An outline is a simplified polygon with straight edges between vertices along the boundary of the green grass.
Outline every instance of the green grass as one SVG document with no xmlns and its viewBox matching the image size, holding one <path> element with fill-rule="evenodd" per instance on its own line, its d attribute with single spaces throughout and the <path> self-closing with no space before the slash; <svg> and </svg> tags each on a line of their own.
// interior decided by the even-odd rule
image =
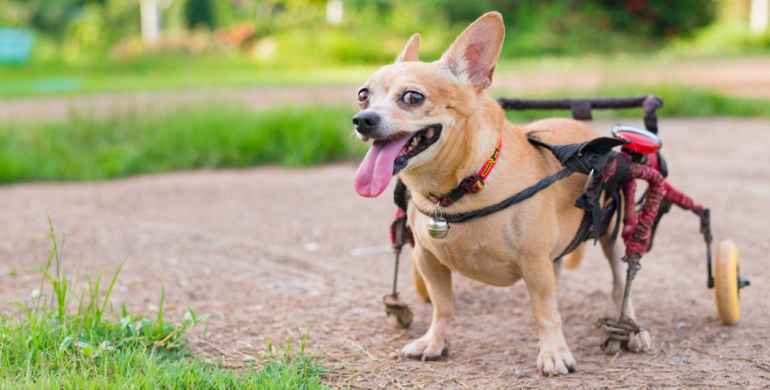
<svg viewBox="0 0 770 390">
<path fill-rule="evenodd" d="M 74 116 L 66 121 L 51 123 L 12 123 L 0 125 L 0 182 L 43 180 L 88 180 L 105 179 L 139 174 L 203 168 L 231 168 L 270 164 L 293 166 L 307 166 L 359 157 L 366 146 L 352 137 L 350 121 L 354 109 L 327 107 L 281 108 L 255 112 L 235 106 L 214 105 L 207 107 L 194 107 L 167 113 L 144 113 L 126 114 L 104 119 Z M 666 103 L 658 115 L 662 119 L 661 132 L 665 136 L 665 119 L 675 117 L 709 117 L 718 116 L 770 118 L 770 101 L 731 97 L 710 91 L 676 86 L 655 87 L 626 87 L 593 91 L 553 93 L 546 97 L 635 96 L 653 92 L 662 97 Z M 528 111 L 509 113 L 509 119 L 518 123 L 551 116 L 569 116 L 569 111 Z M 642 118 L 641 109 L 612 111 L 594 111 L 595 118 Z"/>
<path fill-rule="evenodd" d="M 61 63 L 32 63 L 22 66 L 0 65 L 0 99 L 10 99 L 22 97 L 66 96 L 104 92 L 131 92 L 229 88 L 233 89 L 266 86 L 358 85 L 368 78 L 379 67 L 391 61 L 395 54 L 368 64 L 339 64 L 319 63 L 305 59 L 294 65 L 277 65 L 261 64 L 241 58 L 225 55 L 216 56 L 210 55 L 186 56 L 180 55 L 148 56 L 129 61 L 105 60 L 101 62 L 76 65 Z M 559 72 L 563 70 L 594 72 L 598 69 L 603 76 L 624 75 L 648 69 L 665 69 L 665 64 L 673 61 L 679 64 L 696 63 L 705 59 L 699 57 L 628 54 L 611 56 L 595 54 L 569 57 L 547 55 L 513 60 L 501 60 L 497 67 L 497 77 L 510 73 L 522 73 L 550 71 Z M 435 54 L 420 57 L 427 61 L 435 60 L 439 57 Z M 394 50 L 400 50 L 403 43 L 400 39 Z"/>
<path fill-rule="evenodd" d="M 185 333 L 201 320 L 189 309 L 181 323 L 175 324 L 165 318 L 162 292 L 158 312 L 153 319 L 131 314 L 123 307 L 114 321 L 109 298 L 118 276 L 119 269 L 106 286 L 101 286 L 98 280 L 90 283 L 83 291 L 77 291 L 72 280 L 64 275 L 55 236 L 51 228 L 51 250 L 47 266 L 43 270 L 44 281 L 28 302 L 20 305 L 16 315 L 0 315 L 0 388 L 7 389 L 290 389 L 324 389 L 321 379 L 324 369 L 304 353 L 304 341 L 296 352 L 288 348 L 282 353 L 272 353 L 266 356 L 268 362 L 259 369 L 251 368 L 238 371 L 224 369 L 190 355 L 185 345 Z"/>
<path fill-rule="evenodd" d="M 167 58 L 152 58 L 128 63 L 110 62 L 102 64 L 80 65 L 52 64 L 31 64 L 23 66 L 0 66 L 0 99 L 28 97 L 85 94 L 101 92 L 133 92 L 192 89 L 199 88 L 243 88 L 261 86 L 297 86 L 347 84 L 360 82 L 368 77 L 376 67 L 357 65 L 306 68 L 265 66 L 242 60 L 228 60 L 204 57 L 190 57 L 172 56 Z"/>
<path fill-rule="evenodd" d="M 105 119 L 96 119 L 76 116 L 64 122 L 11 124 L 0 125 L 0 182 L 39 180 L 88 180 L 112 178 L 138 174 L 197 168 L 242 167 L 263 164 L 280 164 L 290 166 L 305 166 L 349 158 L 356 154 L 356 145 L 350 129 L 350 108 L 286 108 L 255 112 L 234 106 L 215 105 L 211 107 L 197 107 L 166 113 L 127 114 Z"/>
<path fill-rule="evenodd" d="M 173 55 L 143 57 L 129 61 L 104 60 L 103 62 L 75 65 L 60 63 L 32 63 L 22 66 L 0 65 L 0 98 L 4 100 L 25 97 L 65 96 L 105 92 L 175 91 L 201 89 L 236 89 L 269 86 L 359 85 L 381 66 L 389 62 L 391 57 L 367 64 L 347 64 L 319 63 L 304 59 L 298 64 L 291 65 L 261 64 L 238 57 L 205 55 L 191 56 Z M 544 72 L 560 72 L 567 68 L 572 72 L 595 74 L 609 82 L 625 82 L 627 76 L 638 73 L 665 72 L 674 67 L 693 65 L 732 57 L 705 55 L 694 56 L 668 52 L 655 54 L 632 53 L 613 55 L 599 55 L 593 54 L 566 56 L 543 55 L 535 58 L 503 59 L 498 63 L 496 77 L 503 77 L 507 74 L 533 74 L 540 75 Z M 435 54 L 420 57 L 427 61 L 438 59 Z M 756 57 L 740 56 L 741 59 L 750 60 Z M 401 41 L 396 49 L 401 49 Z"/>
</svg>

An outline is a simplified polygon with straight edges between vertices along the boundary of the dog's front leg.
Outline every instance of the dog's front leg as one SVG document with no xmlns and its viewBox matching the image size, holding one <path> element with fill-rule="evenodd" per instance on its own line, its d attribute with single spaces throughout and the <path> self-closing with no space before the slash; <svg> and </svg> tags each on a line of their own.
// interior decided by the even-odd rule
<svg viewBox="0 0 770 390">
<path fill-rule="evenodd" d="M 401 352 L 406 357 L 424 360 L 435 360 L 448 355 L 447 327 L 454 311 L 453 301 L 451 271 L 430 253 L 417 245 L 413 252 L 413 259 L 419 272 L 424 279 L 433 307 L 432 321 L 429 330 L 421 337 L 413 341 L 404 347 Z"/>
<path fill-rule="evenodd" d="M 537 367 L 546 376 L 565 374 L 575 371 L 575 361 L 566 343 L 561 326 L 561 319 L 558 310 L 557 298 L 558 294 L 555 274 L 552 261 L 547 258 L 533 259 L 522 266 L 523 276 L 528 289 L 535 319 L 538 328 L 539 342 L 539 352 L 537 360 Z"/>
</svg>

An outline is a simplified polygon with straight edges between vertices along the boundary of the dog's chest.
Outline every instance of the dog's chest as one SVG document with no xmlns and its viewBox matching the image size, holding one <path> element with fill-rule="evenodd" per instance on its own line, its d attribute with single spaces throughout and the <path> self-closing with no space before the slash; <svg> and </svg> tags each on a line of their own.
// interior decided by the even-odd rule
<svg viewBox="0 0 770 390">
<path fill-rule="evenodd" d="M 440 262 L 452 270 L 466 276 L 489 284 L 505 286 L 509 285 L 519 279 L 520 275 L 515 246 L 511 243 L 510 235 L 503 218 L 492 217 L 461 224 L 450 224 L 450 228 L 446 237 L 439 239 L 431 237 L 427 228 L 430 218 L 419 213 L 415 213 L 410 216 L 412 229 L 418 244 L 423 248 L 438 258 Z"/>
</svg>

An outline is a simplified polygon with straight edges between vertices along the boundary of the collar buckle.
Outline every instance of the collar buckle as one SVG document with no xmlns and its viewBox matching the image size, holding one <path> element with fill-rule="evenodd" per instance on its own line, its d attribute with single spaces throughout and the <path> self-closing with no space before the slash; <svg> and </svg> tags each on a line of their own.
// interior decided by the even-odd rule
<svg viewBox="0 0 770 390">
<path fill-rule="evenodd" d="M 467 177 L 462 180 L 459 185 L 448 193 L 440 196 L 429 196 L 429 198 L 436 198 L 436 201 L 443 207 L 448 207 L 466 194 L 478 193 L 484 189 L 485 185 L 485 181 L 495 166 L 499 158 L 502 146 L 502 131 L 498 136 L 496 147 L 489 159 L 485 162 L 476 174 Z"/>
</svg>

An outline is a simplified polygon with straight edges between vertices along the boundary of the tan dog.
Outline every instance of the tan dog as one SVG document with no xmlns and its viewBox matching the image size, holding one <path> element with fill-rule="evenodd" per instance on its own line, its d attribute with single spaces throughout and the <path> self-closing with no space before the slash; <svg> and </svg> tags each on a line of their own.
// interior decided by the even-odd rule
<svg viewBox="0 0 770 390">
<path fill-rule="evenodd" d="M 418 62 L 419 35 L 412 36 L 394 64 L 382 67 L 363 85 L 358 95 L 361 111 L 353 118 L 357 133 L 364 140 L 374 139 L 373 144 L 356 174 L 356 189 L 362 196 L 375 197 L 385 190 L 395 170 L 412 195 L 407 217 L 417 242 L 412 254 L 418 291 L 423 282 L 433 305 L 432 323 L 426 334 L 402 348 L 402 355 L 425 360 L 436 359 L 447 353 L 448 324 L 453 312 L 452 271 L 495 286 L 508 286 L 523 278 L 529 291 L 540 342 L 537 366 L 546 375 L 565 374 L 574 370 L 575 362 L 563 334 L 557 302 L 557 268 L 553 261 L 574 237 L 583 213 L 574 205 L 586 181 L 585 175 L 577 174 L 560 181 L 528 200 L 488 216 L 465 223 L 453 224 L 446 238 L 437 240 L 428 234 L 426 226 L 430 218 L 415 209 L 434 210 L 434 195 L 448 193 L 464 178 L 476 172 L 491 156 L 501 134 L 502 144 L 500 157 L 482 192 L 463 197 L 446 211 L 453 213 L 478 209 L 498 202 L 560 169 L 561 165 L 549 152 L 532 146 L 525 134 L 535 130 L 543 141 L 555 144 L 578 143 L 594 138 L 595 134 L 581 122 L 565 119 L 549 119 L 536 122 L 522 128 L 509 124 L 500 106 L 487 95 L 504 37 L 504 26 L 501 14 L 492 12 L 482 16 L 463 32 L 440 59 L 431 63 Z M 603 247 L 613 271 L 612 317 L 619 313 L 624 281 L 619 249 L 608 247 L 605 239 Z M 631 347 L 641 350 L 649 347 L 649 334 L 642 340 L 632 340 Z M 573 253 L 570 263 L 577 264 L 583 248 Z M 635 318 L 630 304 L 628 316 Z"/>
</svg>

